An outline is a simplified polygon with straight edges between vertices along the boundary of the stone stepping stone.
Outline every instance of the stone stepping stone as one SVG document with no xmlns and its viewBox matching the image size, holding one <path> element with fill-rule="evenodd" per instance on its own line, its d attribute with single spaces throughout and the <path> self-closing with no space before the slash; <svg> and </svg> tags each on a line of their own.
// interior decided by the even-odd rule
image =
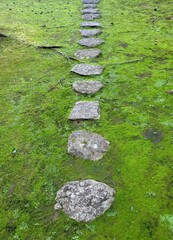
<svg viewBox="0 0 173 240">
<path fill-rule="evenodd" d="M 77 74 L 86 76 L 93 75 L 100 75 L 102 73 L 103 69 L 103 67 L 101 66 L 95 66 L 87 64 L 78 64 L 76 65 L 75 65 L 71 71 Z"/>
<path fill-rule="evenodd" d="M 100 160 L 103 156 L 103 154 L 107 152 L 109 146 L 109 142 L 106 140 L 101 136 L 97 134 L 85 131 L 79 130 L 80 131 L 76 131 L 71 134 L 68 141 L 68 153 L 74 156 L 89 160 Z"/>
<path fill-rule="evenodd" d="M 84 37 L 91 37 L 97 35 L 101 33 L 100 29 L 95 29 L 93 30 L 80 30 L 80 32 L 83 38 Z"/>
<path fill-rule="evenodd" d="M 87 94 L 92 94 L 98 92 L 102 87 L 103 89 L 103 84 L 99 81 L 91 80 L 87 80 L 89 81 L 77 81 L 73 83 L 73 89 L 78 92 L 80 93 Z"/>
<path fill-rule="evenodd" d="M 100 18 L 100 14 L 83 14 L 82 16 L 83 20 L 87 21 L 96 19 Z"/>
<path fill-rule="evenodd" d="M 104 44 L 104 41 L 98 38 L 84 38 L 80 40 L 79 41 L 78 43 L 82 46 L 91 47 L 95 47 L 102 44 L 103 42 Z"/>
<path fill-rule="evenodd" d="M 100 2 L 100 0 L 82 0 L 83 4 L 95 4 Z"/>
<path fill-rule="evenodd" d="M 101 27 L 101 24 L 97 22 L 82 22 L 81 25 L 81 27 Z"/>
<path fill-rule="evenodd" d="M 90 14 L 99 14 L 99 9 L 96 9 L 88 8 L 81 11 L 83 12 L 81 13 L 85 14 L 89 13 Z"/>
<path fill-rule="evenodd" d="M 94 4 L 84 4 L 84 6 L 83 4 L 84 8 L 94 8 L 98 5 Z"/>
<path fill-rule="evenodd" d="M 76 51 L 75 56 L 76 58 L 81 59 L 88 58 L 92 59 L 90 58 L 95 58 L 99 56 L 101 54 L 101 50 L 97 49 L 83 49 L 85 50 L 80 50 Z"/>
<path fill-rule="evenodd" d="M 99 103 L 98 101 L 92 102 L 94 101 L 78 101 L 80 102 L 76 102 L 75 106 L 72 111 L 69 117 L 69 120 L 85 120 L 100 119 L 100 114 Z"/>
<path fill-rule="evenodd" d="M 93 220 L 98 216 L 102 215 L 107 209 L 109 209 L 112 204 L 114 200 L 115 190 L 107 185 L 107 184 L 90 179 L 85 180 L 75 181 L 74 181 L 66 183 L 57 193 L 56 198 L 55 210 L 59 210 L 61 209 L 71 218 L 79 222 L 83 221 L 86 222 Z"/>
</svg>

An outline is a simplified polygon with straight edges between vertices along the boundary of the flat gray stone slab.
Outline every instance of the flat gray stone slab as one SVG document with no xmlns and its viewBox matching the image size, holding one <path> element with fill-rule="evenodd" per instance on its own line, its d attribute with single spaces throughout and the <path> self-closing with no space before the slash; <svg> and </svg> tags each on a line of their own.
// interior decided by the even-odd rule
<svg viewBox="0 0 173 240">
<path fill-rule="evenodd" d="M 94 4 L 84 4 L 84 6 L 83 4 L 84 8 L 94 8 L 98 5 Z"/>
<path fill-rule="evenodd" d="M 90 58 L 95 58 L 97 57 L 101 54 L 101 50 L 97 49 L 85 49 L 83 50 L 77 50 L 75 54 L 75 57 L 79 59 Z"/>
<path fill-rule="evenodd" d="M 98 101 L 92 102 L 94 101 L 79 101 L 81 102 L 76 102 L 75 106 L 72 111 L 69 117 L 70 120 L 87 120 L 98 119 L 100 118 L 100 114 L 99 103 Z"/>
<path fill-rule="evenodd" d="M 99 0 L 83 0 L 81 1 L 85 4 L 92 4 L 99 3 L 101 1 Z"/>
<path fill-rule="evenodd" d="M 81 11 L 83 12 L 81 13 L 86 14 L 99 14 L 99 9 L 94 8 L 96 9 L 88 8 Z"/>
<path fill-rule="evenodd" d="M 79 41 L 78 43 L 83 46 L 90 47 L 95 47 L 100 45 L 105 42 L 101 39 L 97 38 L 84 38 L 80 40 Z"/>
<path fill-rule="evenodd" d="M 97 22 L 82 22 L 81 25 L 81 27 L 101 27 L 101 24 Z"/>
<path fill-rule="evenodd" d="M 70 218 L 74 219 L 79 222 L 82 221 L 87 222 L 93 220 L 98 216 L 102 215 L 107 209 L 109 209 L 112 204 L 114 200 L 115 190 L 104 183 L 96 181 L 91 179 L 86 179 L 88 180 L 83 180 L 70 182 L 66 183 L 60 190 L 58 190 L 56 197 L 56 205 L 54 206 L 55 210 L 57 210 L 62 209 Z"/>
<path fill-rule="evenodd" d="M 85 94 L 92 94 L 98 92 L 102 87 L 103 89 L 103 85 L 104 84 L 100 83 L 100 81 L 89 80 L 87 81 L 77 81 L 73 83 L 73 89 L 78 92 Z"/>
<path fill-rule="evenodd" d="M 103 67 L 101 66 L 95 66 L 88 64 L 78 64 L 76 65 L 75 65 L 71 71 L 77 74 L 86 76 L 93 75 L 100 75 L 102 73 L 103 69 Z"/>
<path fill-rule="evenodd" d="M 100 14 L 83 14 L 82 16 L 83 20 L 87 21 L 96 19 L 100 18 Z"/>
<path fill-rule="evenodd" d="M 94 29 L 92 30 L 80 30 L 80 32 L 83 38 L 84 37 L 91 37 L 97 35 L 101 33 L 100 29 Z"/>
<path fill-rule="evenodd" d="M 70 136 L 68 142 L 68 153 L 74 155 L 74 156 L 89 160 L 100 160 L 103 156 L 103 154 L 107 152 L 109 146 L 109 142 L 106 140 L 101 136 L 97 134 L 80 130 L 79 131 L 73 132 Z"/>
</svg>

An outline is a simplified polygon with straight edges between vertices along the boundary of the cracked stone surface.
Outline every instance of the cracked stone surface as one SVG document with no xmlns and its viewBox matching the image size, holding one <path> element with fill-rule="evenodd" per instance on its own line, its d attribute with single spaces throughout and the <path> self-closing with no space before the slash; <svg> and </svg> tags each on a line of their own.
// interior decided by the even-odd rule
<svg viewBox="0 0 173 240">
<path fill-rule="evenodd" d="M 81 1 L 85 4 L 92 4 L 99 3 L 101 1 L 99 0 L 83 0 Z"/>
<path fill-rule="evenodd" d="M 78 92 L 85 94 L 92 94 L 98 92 L 102 87 L 103 89 L 103 84 L 98 81 L 93 80 L 89 80 L 87 81 L 78 81 L 73 83 L 73 89 Z"/>
<path fill-rule="evenodd" d="M 101 24 L 97 22 L 82 22 L 81 25 L 81 27 L 101 27 Z"/>
<path fill-rule="evenodd" d="M 84 6 L 83 4 L 84 8 L 94 8 L 98 5 L 94 4 L 90 4 L 92 3 L 88 4 L 84 4 Z"/>
<path fill-rule="evenodd" d="M 100 18 L 100 14 L 83 14 L 82 16 L 83 20 L 87 21 L 89 20 L 93 20 L 99 18 Z"/>
<path fill-rule="evenodd" d="M 104 138 L 101 136 L 95 133 L 79 130 L 80 131 L 73 132 L 70 136 L 68 140 L 68 153 L 74 156 L 82 158 L 88 160 L 92 160 L 96 161 L 101 159 L 103 156 L 103 154 L 107 152 L 109 146 L 109 142 Z"/>
<path fill-rule="evenodd" d="M 101 54 L 101 50 L 97 49 L 85 49 L 83 50 L 77 50 L 75 54 L 75 57 L 79 59 L 90 58 L 95 58 L 97 57 Z"/>
<path fill-rule="evenodd" d="M 84 37 L 91 37 L 97 35 L 101 33 L 100 29 L 96 29 L 92 30 L 80 30 L 81 35 Z"/>
<path fill-rule="evenodd" d="M 70 218 L 74 219 L 79 222 L 82 221 L 86 222 L 94 220 L 96 217 L 101 215 L 108 209 L 109 209 L 114 200 L 115 190 L 107 185 L 107 184 L 90 179 L 85 180 L 75 181 L 74 181 L 66 183 L 60 190 L 58 190 L 56 197 L 56 205 L 54 206 L 55 210 L 57 210 L 62 209 Z"/>
<path fill-rule="evenodd" d="M 95 47 L 100 45 L 105 42 L 101 39 L 97 38 L 84 38 L 78 41 L 78 43 L 82 46 L 91 47 Z"/>
<path fill-rule="evenodd" d="M 100 75 L 102 73 L 103 69 L 103 67 L 101 66 L 95 66 L 88 64 L 78 64 L 76 65 L 75 65 L 71 71 L 77 74 L 86 76 L 93 75 Z"/>
<path fill-rule="evenodd" d="M 70 120 L 84 120 L 99 119 L 100 117 L 100 112 L 99 103 L 98 101 L 92 102 L 94 101 L 79 101 L 78 103 L 77 101 L 69 117 Z"/>
<path fill-rule="evenodd" d="M 82 13 L 85 14 L 89 13 L 90 14 L 99 14 L 99 9 L 94 8 L 96 9 L 90 8 L 89 8 L 82 10 Z"/>
</svg>

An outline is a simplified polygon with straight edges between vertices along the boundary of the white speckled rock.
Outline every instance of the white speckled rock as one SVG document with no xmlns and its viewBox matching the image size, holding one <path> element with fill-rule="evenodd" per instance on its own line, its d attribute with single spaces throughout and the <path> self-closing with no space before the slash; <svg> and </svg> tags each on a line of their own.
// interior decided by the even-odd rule
<svg viewBox="0 0 173 240">
<path fill-rule="evenodd" d="M 87 81 L 78 81 L 73 83 L 73 89 L 78 92 L 85 94 L 92 94 L 98 92 L 102 87 L 103 89 L 103 84 L 98 81 L 89 80 Z"/>
<path fill-rule="evenodd" d="M 81 27 L 101 27 L 101 24 L 97 22 L 82 22 L 81 25 Z"/>
<path fill-rule="evenodd" d="M 95 9 L 91 8 L 87 8 L 87 9 L 82 10 L 82 14 L 99 14 L 99 9 L 93 8 Z"/>
<path fill-rule="evenodd" d="M 75 57 L 79 59 L 90 58 L 95 58 L 97 57 L 101 54 L 101 50 L 97 49 L 85 49 L 83 50 L 77 50 L 75 54 Z"/>
<path fill-rule="evenodd" d="M 95 4 L 100 2 L 100 0 L 83 0 L 81 1 L 85 4 Z"/>
<path fill-rule="evenodd" d="M 102 73 L 103 69 L 103 67 L 101 66 L 95 66 L 88 64 L 78 64 L 76 65 L 75 65 L 71 71 L 77 74 L 86 76 L 95 75 L 100 75 Z"/>
<path fill-rule="evenodd" d="M 87 13 L 89 14 L 83 14 L 82 16 L 83 20 L 88 21 L 100 18 L 100 14 L 91 14 Z"/>
<path fill-rule="evenodd" d="M 103 43 L 104 43 L 104 41 L 98 38 L 84 38 L 80 40 L 79 41 L 78 43 L 83 46 L 90 47 L 95 47 Z"/>
<path fill-rule="evenodd" d="M 81 35 L 84 37 L 91 37 L 97 35 L 101 33 L 100 29 L 95 29 L 91 30 L 80 30 Z"/>
</svg>

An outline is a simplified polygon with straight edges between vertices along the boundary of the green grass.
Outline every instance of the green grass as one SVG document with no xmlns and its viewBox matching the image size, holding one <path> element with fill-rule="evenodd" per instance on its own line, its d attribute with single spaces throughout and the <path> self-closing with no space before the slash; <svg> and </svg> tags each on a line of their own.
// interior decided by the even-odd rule
<svg viewBox="0 0 173 240">
<path fill-rule="evenodd" d="M 0 92 L 1 146 L 0 156 L 1 162 L 1 197 L 0 202 L 1 208 L 0 235 L 2 239 L 39 240 L 103 240 L 173 240 L 172 224 L 173 204 L 173 190 L 172 186 L 173 172 L 173 125 L 172 96 L 164 91 L 173 89 L 172 74 L 172 21 L 167 19 L 172 13 L 172 3 L 168 1 L 150 1 L 134 0 L 129 2 L 122 0 L 102 0 L 99 5 L 102 15 L 100 21 L 103 26 L 101 37 L 105 42 L 100 48 L 103 55 L 97 59 L 92 60 L 93 64 L 102 64 L 105 68 L 103 74 L 99 77 L 93 77 L 104 83 L 105 87 L 97 94 L 90 96 L 81 95 L 73 92 L 72 87 L 73 82 L 82 78 L 70 73 L 71 68 L 78 62 L 63 57 L 55 50 L 37 49 L 36 45 L 58 45 L 63 47 L 59 51 L 72 56 L 78 47 L 77 41 L 81 38 L 79 33 L 81 18 L 81 1 L 53 0 L 48 1 L 24 0 L 2 0 L 0 4 L 0 31 L 11 38 L 0 38 L 1 62 L 0 60 L 1 86 Z M 116 189 L 116 197 L 113 205 L 106 213 L 90 223 L 78 223 L 61 212 L 54 212 L 53 207 L 55 203 L 56 191 L 69 181 L 89 178 L 104 182 Z M 95 162 L 78 159 L 67 154 L 67 141 L 70 134 L 77 129 L 82 129 L 95 132 L 103 136 L 111 142 L 109 150 L 100 161 Z M 101 119 L 97 121 L 69 122 L 68 116 L 77 100 L 99 100 L 101 108 Z M 146 133 L 149 128 L 153 129 L 154 134 L 146 139 Z M 57 84 L 62 77 L 62 82 Z"/>
</svg>

